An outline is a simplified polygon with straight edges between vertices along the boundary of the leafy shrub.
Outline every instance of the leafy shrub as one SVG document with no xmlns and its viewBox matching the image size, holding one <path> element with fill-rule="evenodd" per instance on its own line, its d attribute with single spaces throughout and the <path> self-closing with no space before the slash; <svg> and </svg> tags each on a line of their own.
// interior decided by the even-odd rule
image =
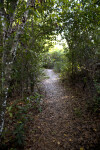
<svg viewBox="0 0 100 150">
<path fill-rule="evenodd" d="M 37 110 L 39 111 L 37 112 L 41 112 L 41 104 L 40 106 L 41 95 L 37 93 L 36 93 L 32 96 L 30 96 L 23 99 L 17 100 L 14 101 L 9 104 L 6 111 L 6 117 L 8 118 L 6 126 L 2 135 L 2 143 L 1 147 L 7 147 L 7 145 L 10 145 L 10 148 L 23 147 L 24 145 L 25 134 L 26 128 L 26 124 L 28 120 L 29 120 L 31 116 L 28 113 L 28 112 L 33 110 L 33 112 Z"/>
<path fill-rule="evenodd" d="M 54 67 L 54 63 L 52 58 L 50 54 L 48 53 L 47 53 L 43 55 L 43 67 L 45 68 L 52 69 Z"/>
<path fill-rule="evenodd" d="M 60 61 L 58 61 L 54 63 L 54 69 L 55 71 L 60 73 L 63 65 L 64 64 Z"/>
<path fill-rule="evenodd" d="M 62 51 L 52 51 L 54 52 L 49 52 L 44 55 L 43 58 L 43 67 L 50 69 L 51 69 L 55 68 L 53 69 L 57 72 L 61 72 L 61 68 L 63 67 L 64 63 L 65 60 L 63 59 L 65 59 L 64 54 Z"/>
</svg>

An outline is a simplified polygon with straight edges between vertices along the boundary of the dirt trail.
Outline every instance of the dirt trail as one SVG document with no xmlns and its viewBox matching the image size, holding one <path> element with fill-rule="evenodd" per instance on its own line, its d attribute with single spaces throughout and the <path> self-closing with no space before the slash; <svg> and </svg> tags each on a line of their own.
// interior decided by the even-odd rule
<svg viewBox="0 0 100 150">
<path fill-rule="evenodd" d="M 92 119 L 90 120 L 88 118 L 88 116 L 85 118 L 81 116 L 80 118 L 75 117 L 73 113 L 73 97 L 69 91 L 70 91 L 68 88 L 68 93 L 66 90 L 59 80 L 59 76 L 49 69 L 45 70 L 46 75 L 50 78 L 44 79 L 42 85 L 42 89 L 44 89 L 45 93 L 44 103 L 43 101 L 44 108 L 42 112 L 37 115 L 31 123 L 29 130 L 27 142 L 26 150 L 84 150 L 88 149 L 90 143 L 92 146 L 93 142 L 91 139 L 96 140 L 95 136 L 96 136 L 97 129 L 93 132 L 92 133 L 92 138 L 91 136 L 91 132 L 90 128 L 94 128 L 96 127 L 91 126 Z M 85 146 L 87 148 L 84 148 L 84 144 Z M 89 122 L 89 126 L 87 123 Z"/>
</svg>

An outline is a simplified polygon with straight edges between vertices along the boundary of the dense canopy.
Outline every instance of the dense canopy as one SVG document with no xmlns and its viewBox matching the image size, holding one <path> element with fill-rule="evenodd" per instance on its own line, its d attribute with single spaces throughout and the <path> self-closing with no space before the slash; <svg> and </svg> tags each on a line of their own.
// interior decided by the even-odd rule
<svg viewBox="0 0 100 150">
<path fill-rule="evenodd" d="M 25 95 L 33 93 L 35 85 L 39 79 L 39 75 L 41 74 L 41 68 L 46 67 L 50 68 L 54 67 L 56 71 L 60 72 L 64 80 L 71 79 L 75 83 L 80 77 L 84 84 L 84 88 L 89 79 L 95 85 L 97 90 L 99 88 L 100 76 L 99 72 L 100 66 L 100 0 L 37 0 L 0 0 L 0 80 L 0 130 L 0 134 L 2 133 L 4 125 L 4 116 L 6 108 L 7 99 L 18 96 L 23 99 Z M 60 34 L 62 38 L 60 42 L 65 38 L 65 43 L 62 43 L 63 48 L 63 52 L 60 51 L 52 53 L 48 52 L 51 47 L 52 50 L 53 42 L 57 40 L 55 38 Z M 97 101 L 100 103 L 100 100 Z"/>
</svg>

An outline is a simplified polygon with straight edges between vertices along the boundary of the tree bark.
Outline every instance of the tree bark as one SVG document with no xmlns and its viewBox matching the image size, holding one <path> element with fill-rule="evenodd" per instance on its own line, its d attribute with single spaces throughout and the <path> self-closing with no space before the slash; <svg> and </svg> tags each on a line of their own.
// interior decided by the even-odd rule
<svg viewBox="0 0 100 150">
<path fill-rule="evenodd" d="M 29 10 L 27 9 L 27 11 L 25 11 L 24 15 L 25 21 L 18 25 L 17 31 L 13 41 L 12 46 L 10 51 L 7 50 L 7 47 L 9 47 L 8 38 L 12 37 L 11 36 L 12 30 L 12 24 L 15 18 L 15 13 L 14 11 L 13 17 L 10 18 L 10 23 L 8 28 L 6 29 L 4 29 L 3 49 L 2 64 L 2 79 L 5 79 L 3 80 L 2 81 L 2 92 L 3 90 L 2 95 L 1 105 L 0 116 L 0 134 L 2 133 L 4 125 L 4 117 L 6 106 L 7 99 L 9 86 L 9 83 L 11 79 L 12 68 L 14 60 L 16 56 L 17 48 L 19 41 L 18 41 L 20 33 L 21 35 L 22 33 L 24 28 L 28 17 L 28 14 Z M 2 7 L 2 11 L 1 9 L 0 12 L 2 15 L 2 17 L 6 17 L 6 15 L 3 8 Z M 27 8 L 30 6 L 30 4 L 31 0 L 28 0 L 27 3 Z M 16 5 L 16 3 L 15 2 L 16 7 L 15 8 L 16 11 L 17 7 L 18 3 L 19 3 L 19 0 L 18 0 Z M 3 0 L 1 1 L 4 2 Z M 5 35 L 6 32 L 6 37 Z"/>
</svg>

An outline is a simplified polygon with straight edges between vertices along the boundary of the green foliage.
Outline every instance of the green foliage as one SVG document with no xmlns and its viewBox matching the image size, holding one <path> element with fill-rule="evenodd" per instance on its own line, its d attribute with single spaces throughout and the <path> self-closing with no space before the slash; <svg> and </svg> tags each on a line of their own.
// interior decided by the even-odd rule
<svg viewBox="0 0 100 150">
<path fill-rule="evenodd" d="M 74 79 L 74 75 L 83 70 L 82 69 L 82 68 L 90 73 L 91 67 L 92 66 L 94 62 L 98 61 L 98 58 L 96 54 L 97 53 L 99 52 L 99 48 L 100 48 L 98 43 L 99 39 L 98 38 L 100 19 L 96 19 L 100 16 L 98 13 L 100 9 L 100 7 L 95 5 L 94 4 L 92 0 L 91 3 L 88 1 L 83 3 L 83 1 L 78 2 L 73 0 L 72 2 L 62 1 L 61 5 L 63 8 L 62 7 L 62 12 L 60 12 L 60 17 L 62 18 L 63 22 L 62 26 L 64 34 L 64 36 L 67 41 L 69 47 L 69 51 L 66 51 L 66 57 L 68 58 L 68 62 L 69 66 L 67 65 L 69 69 L 67 70 L 70 71 Z M 70 11 L 69 9 L 70 7 Z M 93 68 L 92 69 L 93 71 Z"/>
<path fill-rule="evenodd" d="M 54 67 L 54 63 L 52 57 L 51 59 L 51 55 L 48 53 L 44 54 L 43 55 L 43 67 L 46 68 L 52 69 Z"/>
<path fill-rule="evenodd" d="M 23 145 L 24 141 L 24 123 L 20 123 L 16 125 L 15 128 L 14 134 L 15 136 L 15 141 L 19 146 Z"/>
<path fill-rule="evenodd" d="M 61 0 L 39 1 L 35 1 L 35 3 L 29 2 L 29 0 L 25 1 L 21 0 L 5 0 L 1 1 L 0 8 L 0 65 L 0 96 L 2 96 L 2 100 L 5 96 L 2 93 L 3 90 L 8 89 L 8 97 L 16 96 L 20 96 L 24 100 L 24 95 L 33 94 L 35 85 L 41 72 L 41 67 L 43 66 L 46 68 L 54 68 L 54 70 L 61 73 L 62 78 L 66 79 L 71 78 L 75 83 L 76 77 L 79 79 L 79 75 L 82 80 L 84 84 L 86 84 L 89 76 L 90 80 L 98 79 L 98 80 L 95 86 L 97 93 L 95 100 L 95 107 L 97 111 L 100 102 L 99 95 L 100 95 L 98 82 L 99 82 L 99 71 L 95 70 L 95 64 L 99 62 L 100 56 L 100 3 L 97 1 L 89 0 L 85 1 L 81 0 L 70 0 L 72 1 L 65 0 Z M 30 107 L 30 100 L 37 99 L 33 106 L 34 109 L 37 108 L 40 102 L 40 95 L 36 94 L 34 97 L 30 97 L 29 100 L 24 101 L 20 100 L 12 103 L 8 108 L 9 115 L 12 120 L 16 118 L 19 122 L 15 121 L 14 126 L 15 131 L 13 136 L 17 138 L 16 140 L 19 144 L 23 143 L 24 129 L 24 125 L 28 118 L 25 115 L 27 111 Z M 68 48 L 64 48 L 64 52 L 58 51 L 47 52 L 52 45 L 50 41 L 54 40 L 56 34 L 62 34 L 62 37 L 65 38 L 68 46 Z M 2 102 L 0 102 L 0 103 L 2 107 Z M 20 105 L 21 102 L 24 105 Z"/>
<path fill-rule="evenodd" d="M 25 132 L 24 134 L 25 127 L 25 123 L 27 122 L 28 118 L 27 113 L 30 107 L 30 104 L 26 101 L 28 100 L 15 100 L 12 105 L 11 105 L 7 107 L 7 112 L 9 113 L 9 117 L 12 119 L 10 121 L 15 124 L 14 125 L 13 130 L 11 130 L 11 133 L 13 137 L 15 140 L 16 144 L 20 146 L 21 145 L 23 145 L 24 141 Z"/>
<path fill-rule="evenodd" d="M 38 93 L 34 93 L 34 96 L 32 96 L 28 97 L 28 101 L 34 101 L 33 108 L 34 109 L 39 111 L 40 113 L 42 110 L 41 106 L 40 102 L 41 104 L 42 95 L 41 95 Z"/>
<path fill-rule="evenodd" d="M 60 61 L 58 61 L 54 63 L 54 69 L 55 71 L 60 73 L 61 72 L 61 68 L 63 65 L 64 64 Z"/>
<path fill-rule="evenodd" d="M 27 97 L 22 100 L 22 99 L 15 100 L 9 104 L 8 108 L 7 106 L 6 114 L 8 117 L 9 118 L 7 127 L 5 129 L 2 134 L 3 142 L 2 140 L 2 145 L 6 146 L 10 144 L 11 143 L 12 143 L 11 147 L 20 147 L 24 146 L 25 138 L 26 124 L 28 120 L 29 122 L 29 118 L 30 120 L 32 116 L 28 113 L 30 110 L 34 112 L 36 111 L 40 112 L 42 111 L 40 103 L 42 95 L 41 95 L 37 93 L 36 93 L 32 96 Z M 13 125 L 13 126 L 11 125 L 12 123 Z"/>
<path fill-rule="evenodd" d="M 79 108 L 74 108 L 74 112 L 77 117 L 81 117 L 82 115 L 81 109 Z"/>
<path fill-rule="evenodd" d="M 61 51 L 54 51 L 46 53 L 43 57 L 43 67 L 48 68 L 55 68 L 53 69 L 57 72 L 61 72 L 62 67 L 64 64 L 64 58 L 65 60 L 64 53 Z"/>
</svg>

